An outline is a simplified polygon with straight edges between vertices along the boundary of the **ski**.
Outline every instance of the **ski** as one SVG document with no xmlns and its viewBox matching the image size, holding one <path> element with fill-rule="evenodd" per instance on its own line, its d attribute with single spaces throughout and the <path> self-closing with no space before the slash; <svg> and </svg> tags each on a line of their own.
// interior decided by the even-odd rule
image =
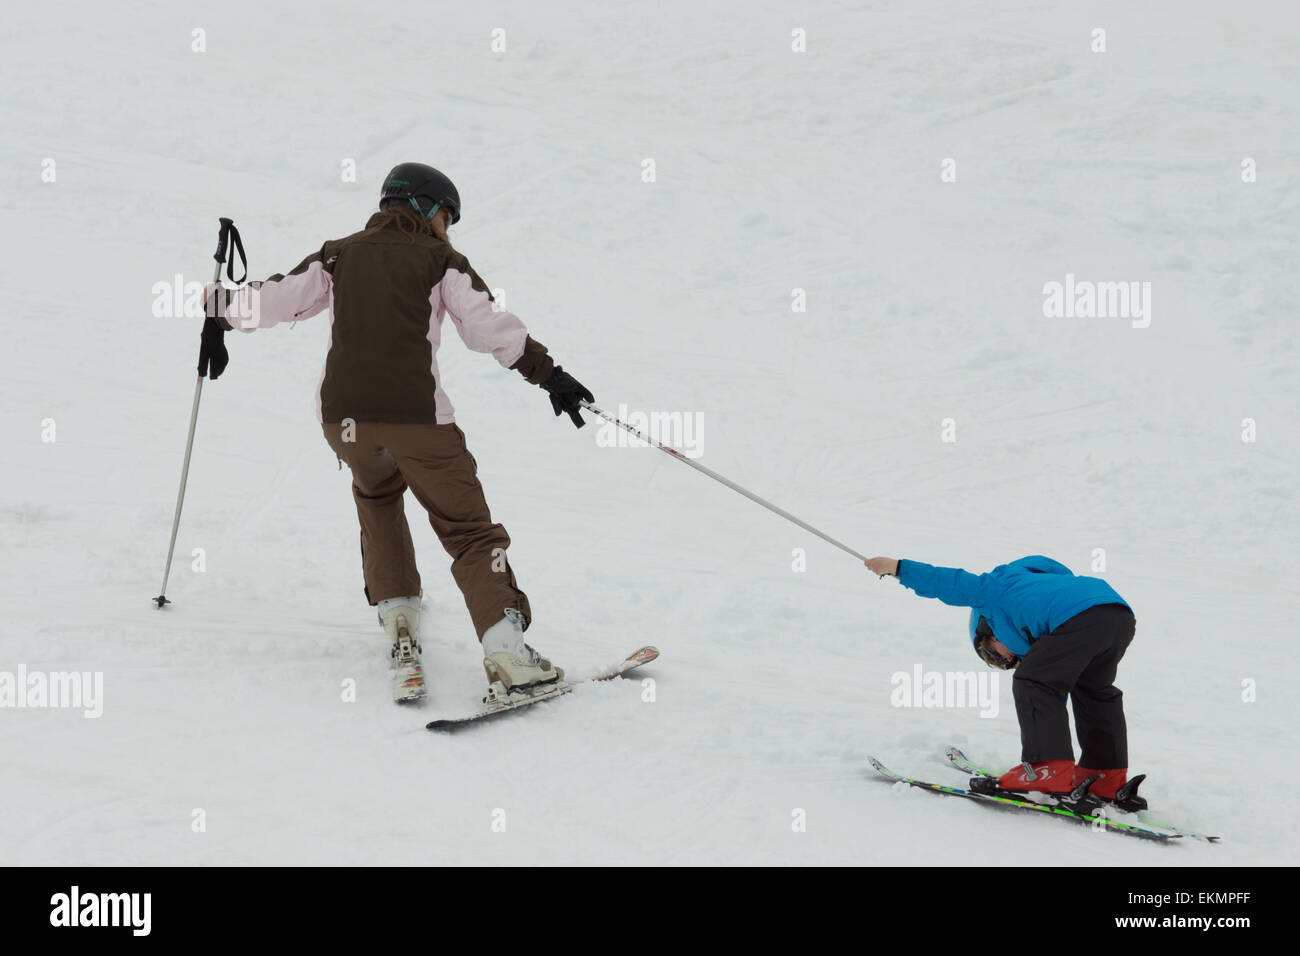
<svg viewBox="0 0 1300 956">
<path fill-rule="evenodd" d="M 1059 803 L 1048 803 L 1042 804 L 999 794 L 983 794 L 964 788 L 954 787 L 913 778 L 897 774 L 883 766 L 875 757 L 869 757 L 870 762 L 878 774 L 887 779 L 938 794 L 956 796 L 1004 808 L 1036 812 L 1082 825 L 1103 828 L 1108 831 L 1159 842 L 1169 842 L 1186 835 L 1166 828 L 1127 823 L 1099 814 L 1094 815 L 1075 811 Z"/>
<path fill-rule="evenodd" d="M 967 757 L 960 749 L 954 746 L 949 746 L 946 750 L 946 756 L 949 762 L 958 770 L 967 775 L 994 778 L 999 778 L 999 774 L 976 764 Z M 1217 836 L 1211 836 L 1163 824 L 1156 824 L 1163 830 L 1169 831 L 1188 838 L 1206 842 L 1216 843 L 1221 839 Z M 1139 813 L 1137 819 L 1145 825 L 1153 822 L 1149 820 L 1149 813 Z"/>
<path fill-rule="evenodd" d="M 658 658 L 660 654 L 657 648 L 650 646 L 643 646 L 629 655 L 617 665 L 611 668 L 602 671 L 586 679 L 592 681 L 602 681 L 612 679 L 621 675 L 635 668 L 651 662 Z"/>
<path fill-rule="evenodd" d="M 410 635 L 404 620 L 399 617 L 400 623 L 398 641 L 393 645 L 392 654 L 394 673 L 394 701 L 399 704 L 418 703 L 424 700 L 427 694 L 426 684 L 420 660 L 420 646 Z"/>
<path fill-rule="evenodd" d="M 479 711 L 465 717 L 437 719 L 426 724 L 426 729 L 436 731 L 448 731 L 573 692 L 574 684 L 562 680 L 548 684 L 536 686 L 531 691 L 517 691 L 512 694 L 502 694 L 495 689 L 500 685 L 494 684 L 483 699 L 484 707 Z"/>
<path fill-rule="evenodd" d="M 957 769 L 963 773 L 973 776 L 999 777 L 999 774 L 974 764 L 960 749 L 954 746 L 949 746 L 945 752 L 948 761 Z"/>
<path fill-rule="evenodd" d="M 397 667 L 394 680 L 394 701 L 400 704 L 417 703 L 425 699 L 427 695 L 427 688 L 421 664 L 417 661 L 411 664 L 404 664 Z"/>
<path fill-rule="evenodd" d="M 434 731 L 451 731 L 493 717 L 570 693 L 578 683 L 610 680 L 620 676 L 635 668 L 651 662 L 659 657 L 659 651 L 652 646 L 645 646 L 635 651 L 614 667 L 600 671 L 588 678 L 572 682 L 564 680 L 536 687 L 531 691 L 519 691 L 509 694 L 503 694 L 494 683 L 483 700 L 484 708 L 468 716 L 435 720 L 426 724 L 426 729 Z"/>
</svg>

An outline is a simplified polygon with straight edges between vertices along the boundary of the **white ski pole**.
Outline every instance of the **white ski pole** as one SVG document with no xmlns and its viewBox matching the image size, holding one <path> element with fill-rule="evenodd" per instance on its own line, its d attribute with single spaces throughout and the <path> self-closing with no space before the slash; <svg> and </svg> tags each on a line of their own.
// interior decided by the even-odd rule
<svg viewBox="0 0 1300 956">
<path fill-rule="evenodd" d="M 153 599 L 159 609 L 172 602 L 164 596 L 172 562 L 188 475 L 204 376 L 199 373 L 196 382 L 183 465 L 161 590 L 159 596 Z M 230 218 L 220 217 L 219 245 L 214 256 L 216 262 L 212 282 L 219 283 L 222 268 L 225 264 L 228 239 L 234 232 L 236 247 L 243 259 L 242 244 Z M 229 274 L 233 281 L 233 254 L 232 250 Z M 246 257 L 244 261 L 245 277 L 247 273 Z"/>
<path fill-rule="evenodd" d="M 645 435 L 634 427 L 607 413 L 588 401 L 580 400 L 582 406 L 593 413 L 645 442 L 658 448 L 684 463 L 809 532 L 865 563 L 867 559 L 863 555 L 777 506 L 712 470 L 687 457 L 677 450 Z"/>
</svg>

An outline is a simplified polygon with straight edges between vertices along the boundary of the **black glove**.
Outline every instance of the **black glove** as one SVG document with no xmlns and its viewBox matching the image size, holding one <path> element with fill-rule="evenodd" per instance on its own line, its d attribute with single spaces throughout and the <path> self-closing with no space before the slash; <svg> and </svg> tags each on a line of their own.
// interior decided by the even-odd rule
<svg viewBox="0 0 1300 956">
<path fill-rule="evenodd" d="M 576 427 L 581 428 L 585 423 L 580 413 L 580 401 L 594 402 L 594 397 L 591 392 L 569 374 L 563 371 L 562 366 L 556 365 L 547 381 L 540 386 L 550 394 L 550 400 L 556 416 L 564 412 L 568 413 Z"/>
<path fill-rule="evenodd" d="M 225 370 L 229 361 L 229 355 L 224 343 L 224 331 L 215 318 L 208 316 L 202 330 L 198 369 L 199 376 L 203 377 L 209 375 L 209 363 L 211 363 L 211 371 L 210 378 L 215 381 Z"/>
</svg>

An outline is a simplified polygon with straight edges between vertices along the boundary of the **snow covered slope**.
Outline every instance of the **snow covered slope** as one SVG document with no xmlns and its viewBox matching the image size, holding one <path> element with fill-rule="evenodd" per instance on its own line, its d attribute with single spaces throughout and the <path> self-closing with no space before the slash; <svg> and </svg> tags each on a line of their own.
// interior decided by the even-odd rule
<svg viewBox="0 0 1300 956">
<path fill-rule="evenodd" d="M 0 670 L 102 672 L 104 712 L 0 708 L 0 858 L 9 863 L 1022 863 L 1025 856 L 1070 865 L 1282 863 L 1296 859 L 1295 789 L 1297 464 L 1296 229 L 1300 203 L 1300 10 L 1294 2 L 888 3 L 342 3 L 82 3 L 7 9 L 0 102 L 0 469 Z M 1172 822 L 1221 832 L 1223 845 L 1150 846 L 899 789 L 871 778 L 868 752 L 900 771 L 957 782 L 940 753 L 955 741 L 981 762 L 1010 765 L 1019 755 L 1009 680 L 1001 682 L 1000 712 L 891 706 L 892 674 L 975 669 L 962 611 L 921 599 L 653 449 L 608 448 L 552 416 L 544 394 L 449 337 L 439 360 L 495 515 L 512 533 L 511 562 L 534 604 L 534 643 L 572 671 L 589 672 L 648 642 L 664 651 L 640 680 L 582 686 L 568 699 L 449 738 L 425 732 L 424 721 L 465 711 L 483 690 L 478 647 L 441 550 L 413 502 L 407 507 L 424 573 L 429 703 L 417 713 L 390 702 L 386 646 L 362 595 L 350 482 L 319 435 L 312 397 L 327 339 L 325 318 L 229 339 L 231 369 L 205 390 L 167 610 L 155 610 L 190 407 L 199 322 L 154 314 L 154 283 L 208 280 L 218 215 L 235 217 L 259 279 L 361 226 L 391 165 L 407 159 L 435 164 L 455 178 L 465 205 L 455 244 L 604 407 L 701 415 L 703 462 L 862 550 L 982 570 L 1027 553 L 1047 553 L 1085 574 L 1104 548 L 1106 576 L 1137 608 L 1138 636 L 1122 666 L 1134 767 L 1151 775 L 1145 792 Z M 1066 280 L 1151 283 L 1150 319 L 1044 317 L 1044 285 Z"/>
</svg>

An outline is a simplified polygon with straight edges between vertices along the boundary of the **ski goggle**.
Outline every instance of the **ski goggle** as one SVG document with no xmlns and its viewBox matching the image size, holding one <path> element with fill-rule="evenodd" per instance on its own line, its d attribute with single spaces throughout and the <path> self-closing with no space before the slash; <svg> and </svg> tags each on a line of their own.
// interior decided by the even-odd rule
<svg viewBox="0 0 1300 956">
<path fill-rule="evenodd" d="M 976 643 L 975 650 L 982 660 L 990 667 L 1003 670 L 1013 670 L 1020 663 L 1020 658 L 1013 656 L 1009 660 L 996 654 L 989 645 L 989 640 L 985 638 L 979 638 Z"/>
<path fill-rule="evenodd" d="M 1020 658 L 1013 655 L 1009 660 L 997 654 L 990 645 L 994 637 L 992 630 L 986 619 L 981 616 L 976 627 L 974 646 L 977 655 L 990 667 L 1003 670 L 1013 670 L 1020 662 Z"/>
</svg>

